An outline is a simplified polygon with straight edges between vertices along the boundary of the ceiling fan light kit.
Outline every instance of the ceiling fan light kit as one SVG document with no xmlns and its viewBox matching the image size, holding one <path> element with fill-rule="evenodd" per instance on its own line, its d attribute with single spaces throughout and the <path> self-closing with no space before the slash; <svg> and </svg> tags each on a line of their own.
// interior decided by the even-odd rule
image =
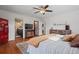
<svg viewBox="0 0 79 59">
<path fill-rule="evenodd" d="M 35 10 L 38 10 L 34 13 L 40 13 L 44 15 L 46 12 L 52 12 L 52 10 L 48 10 L 49 5 L 44 5 L 46 6 L 41 6 L 38 8 L 34 7 Z"/>
</svg>

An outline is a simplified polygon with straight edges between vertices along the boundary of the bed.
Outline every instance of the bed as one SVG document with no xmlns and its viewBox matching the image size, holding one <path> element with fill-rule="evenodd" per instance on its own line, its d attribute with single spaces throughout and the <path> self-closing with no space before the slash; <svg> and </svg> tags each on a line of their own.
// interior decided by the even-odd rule
<svg viewBox="0 0 79 59">
<path fill-rule="evenodd" d="M 20 49 L 23 54 L 79 54 L 79 48 L 73 47 L 70 46 L 70 42 L 64 41 L 62 37 L 60 38 L 56 38 L 56 35 L 55 37 L 51 37 L 56 40 L 53 40 L 49 37 L 48 39 L 41 42 L 40 43 L 38 47 L 33 46 L 32 44 L 28 42 L 24 42 L 16 44 L 19 49 Z"/>
</svg>

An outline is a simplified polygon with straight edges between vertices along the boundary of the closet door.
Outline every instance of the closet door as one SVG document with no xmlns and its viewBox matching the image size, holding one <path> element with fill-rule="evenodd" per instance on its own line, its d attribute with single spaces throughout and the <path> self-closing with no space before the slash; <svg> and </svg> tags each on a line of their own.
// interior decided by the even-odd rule
<svg viewBox="0 0 79 59">
<path fill-rule="evenodd" d="M 8 42 L 8 20 L 1 18 L 0 19 L 0 44 L 3 44 Z"/>
</svg>

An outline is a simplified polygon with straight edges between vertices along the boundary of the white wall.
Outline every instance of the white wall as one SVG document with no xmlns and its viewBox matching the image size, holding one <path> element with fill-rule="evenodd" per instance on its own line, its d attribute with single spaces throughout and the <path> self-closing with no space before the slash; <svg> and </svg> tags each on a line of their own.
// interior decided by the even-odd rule
<svg viewBox="0 0 79 59">
<path fill-rule="evenodd" d="M 62 13 L 56 14 L 53 16 L 44 20 L 46 20 L 46 34 L 50 33 L 49 32 L 49 30 L 53 25 L 53 24 L 57 23 L 55 24 L 65 24 L 66 23 L 70 25 L 70 29 L 71 29 L 73 33 L 75 33 L 79 34 L 79 10 L 75 10 L 73 11 L 67 12 L 69 11 Z"/>
<path fill-rule="evenodd" d="M 32 17 L 25 15 L 23 15 L 11 12 L 2 10 L 0 10 L 0 18 L 4 18 L 8 20 L 9 22 L 9 40 L 15 40 L 15 18 L 17 18 L 22 19 L 24 23 L 23 22 L 23 26 L 25 23 L 28 23 L 33 24 L 34 19 L 35 20 L 39 21 L 39 35 L 41 35 L 42 31 L 41 27 L 42 21 L 40 19 Z M 23 29 L 23 33 L 26 33 L 24 31 Z M 25 27 L 23 27 L 23 28 L 24 28 Z M 24 35 L 23 36 L 24 38 Z"/>
</svg>

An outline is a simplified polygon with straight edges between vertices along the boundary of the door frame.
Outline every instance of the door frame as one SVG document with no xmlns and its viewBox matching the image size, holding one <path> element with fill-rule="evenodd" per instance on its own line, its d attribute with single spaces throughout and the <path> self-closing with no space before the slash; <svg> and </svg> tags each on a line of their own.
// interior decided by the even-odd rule
<svg viewBox="0 0 79 59">
<path fill-rule="evenodd" d="M 37 22 L 39 25 L 39 21 L 35 21 L 34 22 L 34 36 L 36 36 L 35 33 L 35 22 Z M 39 35 L 39 34 L 38 33 L 38 35 Z"/>
<path fill-rule="evenodd" d="M 18 18 L 15 18 L 15 41 L 16 39 L 16 20 L 22 20 L 23 23 L 23 20 Z M 21 37 L 22 39 L 24 38 L 22 37 Z M 23 24 L 22 23 L 22 25 L 23 25 Z"/>
</svg>

